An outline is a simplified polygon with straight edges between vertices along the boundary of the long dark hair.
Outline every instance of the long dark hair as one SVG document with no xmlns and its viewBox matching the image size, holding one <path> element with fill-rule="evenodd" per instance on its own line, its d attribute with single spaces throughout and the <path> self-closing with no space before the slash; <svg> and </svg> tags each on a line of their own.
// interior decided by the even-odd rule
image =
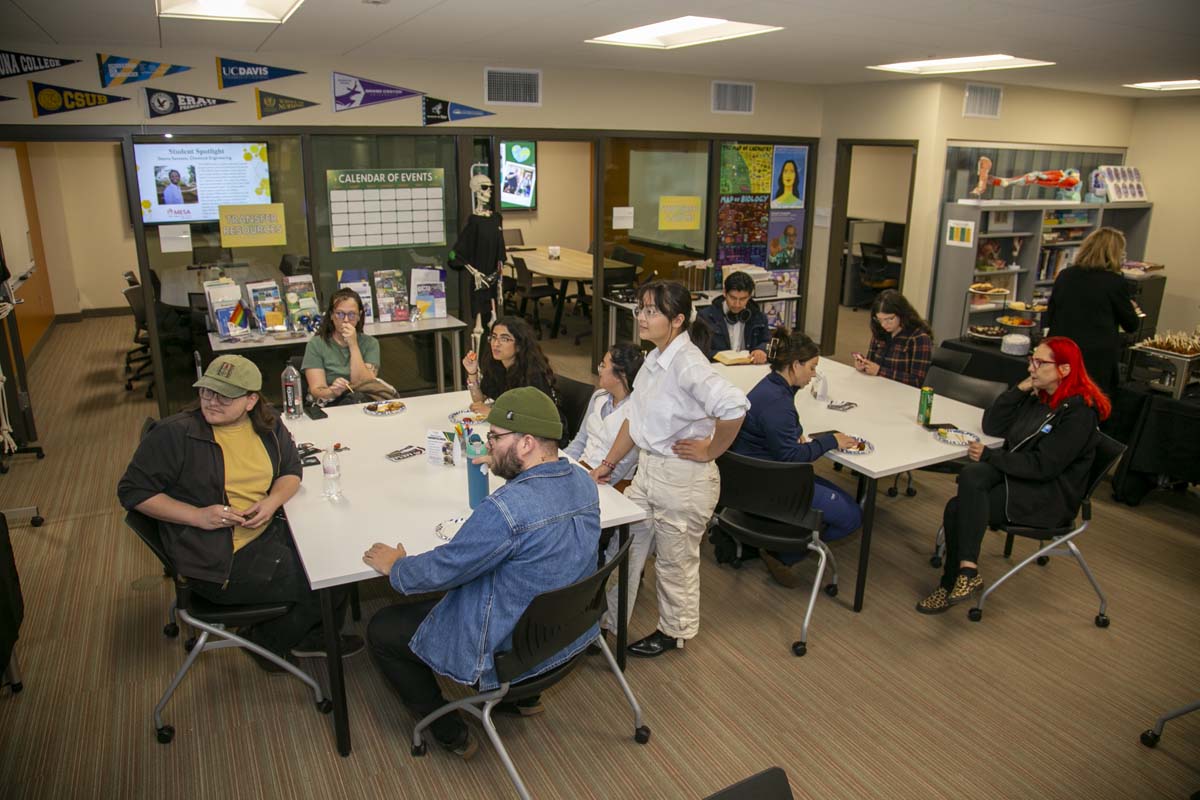
<svg viewBox="0 0 1200 800">
<path fill-rule="evenodd" d="M 923 332 L 933 337 L 931 326 L 918 313 L 904 296 L 896 290 L 888 289 L 880 293 L 872 304 L 871 311 L 870 325 L 874 338 L 885 339 L 889 336 L 876 319 L 876 315 L 880 313 L 897 315 L 900 322 L 900 330 L 907 330 L 911 332 Z"/>
<path fill-rule="evenodd" d="M 799 331 L 793 331 L 781 326 L 774 331 L 766 351 L 769 365 L 774 372 L 780 372 L 786 369 L 796 362 L 806 362 L 819 354 L 819 348 L 807 334 Z"/>
<path fill-rule="evenodd" d="M 652 305 L 671 322 L 678 315 L 683 315 L 684 319 L 681 332 L 688 334 L 695 345 L 703 350 L 708 344 L 710 333 L 709 326 L 697 317 L 693 320 L 693 309 L 689 290 L 681 283 L 673 281 L 655 280 L 643 284 L 638 290 L 638 306 Z"/>
<path fill-rule="evenodd" d="M 352 288 L 341 288 L 332 295 L 318 330 L 318 334 L 325 342 L 329 341 L 336 329 L 334 321 L 334 310 L 337 305 L 344 300 L 353 299 L 358 311 L 358 318 L 356 324 L 357 333 L 363 333 L 365 319 L 363 302 L 361 296 Z"/>
<path fill-rule="evenodd" d="M 537 341 L 532 327 L 522 318 L 514 316 L 506 316 L 498 319 L 492 326 L 492 331 L 498 326 L 505 326 L 515 341 L 515 359 L 513 365 L 506 370 L 502 362 L 495 360 L 491 352 L 491 347 L 481 347 L 479 358 L 481 376 L 508 388 L 545 385 L 551 388 L 552 400 L 556 391 L 556 379 L 547 359 Z"/>
<path fill-rule="evenodd" d="M 278 413 L 265 395 L 259 392 L 255 392 L 258 396 L 258 401 L 247 415 L 255 432 L 261 436 L 271 434 L 274 430 L 278 417 Z M 183 407 L 182 411 L 189 412 L 200 412 L 200 400 L 198 398 Z"/>
<path fill-rule="evenodd" d="M 614 374 L 621 379 L 627 392 L 631 391 L 636 376 L 644 362 L 644 354 L 639 347 L 630 343 L 618 343 L 609 348 L 608 353 L 611 359 Z"/>
<path fill-rule="evenodd" d="M 800 172 L 795 161 L 790 158 L 781 165 L 780 172 L 777 177 L 777 189 L 773 198 L 778 198 L 784 194 L 785 188 L 782 180 L 785 169 L 788 164 L 792 165 L 795 179 L 793 184 L 792 193 L 794 196 L 799 197 L 798 186 L 800 182 Z"/>
</svg>

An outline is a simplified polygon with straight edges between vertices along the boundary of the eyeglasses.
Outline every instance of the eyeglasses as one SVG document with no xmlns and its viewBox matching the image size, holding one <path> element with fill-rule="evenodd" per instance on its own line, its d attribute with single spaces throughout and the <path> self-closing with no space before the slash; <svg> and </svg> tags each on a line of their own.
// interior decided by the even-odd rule
<svg viewBox="0 0 1200 800">
<path fill-rule="evenodd" d="M 1045 360 L 1040 359 L 1030 356 L 1028 359 L 1029 364 L 1035 369 L 1039 369 L 1042 365 L 1054 365 L 1058 363 L 1057 361 Z"/>
<path fill-rule="evenodd" d="M 897 315 L 891 314 L 876 314 L 875 320 L 881 324 L 889 324 L 894 322 L 898 319 Z"/>
<path fill-rule="evenodd" d="M 490 431 L 486 434 L 486 438 L 489 449 L 491 449 L 496 440 L 513 434 L 518 432 L 512 431 L 504 433 L 495 433 Z"/>
<path fill-rule="evenodd" d="M 506 334 L 490 334 L 488 337 L 488 341 L 492 343 L 510 344 L 515 342 L 515 338 L 513 336 Z"/>
<path fill-rule="evenodd" d="M 637 306 L 633 312 L 635 317 L 641 317 L 647 319 L 653 318 L 662 314 L 656 306 Z"/>
<path fill-rule="evenodd" d="M 356 321 L 359 317 L 358 312 L 354 311 L 345 312 L 341 311 L 333 311 L 333 316 L 337 319 L 345 321 Z"/>
<path fill-rule="evenodd" d="M 210 389 L 201 387 L 199 390 L 200 399 L 205 401 L 214 402 L 219 405 L 224 406 L 231 404 L 234 400 L 244 398 L 246 394 L 239 395 L 238 397 L 227 397 Z"/>
</svg>

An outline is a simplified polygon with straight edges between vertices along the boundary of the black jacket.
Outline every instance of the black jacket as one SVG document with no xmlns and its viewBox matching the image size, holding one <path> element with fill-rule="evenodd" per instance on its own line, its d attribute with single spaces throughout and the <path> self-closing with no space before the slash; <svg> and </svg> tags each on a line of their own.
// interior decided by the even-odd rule
<svg viewBox="0 0 1200 800">
<path fill-rule="evenodd" d="M 724 297 L 717 297 L 709 306 L 701 308 L 697 313 L 698 318 L 706 324 L 710 331 L 709 341 L 703 350 L 710 360 L 719 352 L 731 349 L 731 345 L 724 308 Z M 743 349 L 750 351 L 757 350 L 765 351 L 770 339 L 770 329 L 765 315 L 754 300 L 750 300 L 746 308 L 750 311 L 750 319 L 744 324 Z"/>
<path fill-rule="evenodd" d="M 118 486 L 118 498 L 123 508 L 132 509 L 154 495 L 163 493 L 178 501 L 201 507 L 229 502 L 225 490 L 224 458 L 210 427 L 198 410 L 177 414 L 155 423 L 143 438 Z M 180 575 L 221 584 L 228 579 L 233 557 L 232 527 L 215 530 L 205 530 L 186 525 L 159 521 L 164 547 Z M 302 476 L 302 466 L 293 439 L 281 421 L 277 420 L 273 432 L 261 437 L 272 465 L 272 483 L 282 475 Z"/>
<path fill-rule="evenodd" d="M 1117 386 L 1121 340 L 1117 325 L 1129 333 L 1138 329 L 1139 321 L 1133 308 L 1124 278 L 1119 274 L 1107 270 L 1074 266 L 1064 269 L 1056 278 L 1044 320 L 1051 336 L 1064 336 L 1070 338 L 1080 347 L 1088 374 L 1110 397 Z"/>
<path fill-rule="evenodd" d="M 1053 527 L 1069 524 L 1075 517 L 1086 491 L 1096 449 L 1098 414 L 1078 396 L 1069 397 L 1053 410 L 1034 396 L 1013 387 L 1001 395 L 984 414 L 981 427 L 987 435 L 1004 437 L 1004 447 L 984 449 L 982 460 L 1004 473 L 1007 490 L 1006 519 L 1017 524 L 1038 527 Z"/>
</svg>

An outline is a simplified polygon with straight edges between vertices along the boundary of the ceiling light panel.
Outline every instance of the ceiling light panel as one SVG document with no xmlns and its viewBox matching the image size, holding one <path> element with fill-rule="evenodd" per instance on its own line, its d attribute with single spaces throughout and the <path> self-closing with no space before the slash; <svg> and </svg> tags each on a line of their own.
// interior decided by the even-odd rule
<svg viewBox="0 0 1200 800">
<path fill-rule="evenodd" d="M 159 17 L 168 18 L 192 19 L 243 22 L 258 22 L 272 24 L 280 24 L 287 21 L 305 0 L 157 0 Z"/>
<path fill-rule="evenodd" d="M 904 62 L 872 66 L 867 67 L 871 69 L 917 75 L 926 75 L 971 72 L 1046 66 L 1052 66 L 1055 62 L 1041 61 L 1015 57 L 1003 54 L 983 55 Z"/>
<path fill-rule="evenodd" d="M 1129 84 L 1124 84 L 1125 87 L 1139 89 L 1157 91 L 1171 91 L 1194 90 L 1200 89 L 1200 80 L 1196 79 L 1190 79 L 1188 80 L 1179 80 L 1148 82 Z"/>
<path fill-rule="evenodd" d="M 667 50 L 768 33 L 784 29 L 780 27 L 744 23 L 709 17 L 685 16 L 586 40 L 587 43 L 602 44 Z"/>
</svg>

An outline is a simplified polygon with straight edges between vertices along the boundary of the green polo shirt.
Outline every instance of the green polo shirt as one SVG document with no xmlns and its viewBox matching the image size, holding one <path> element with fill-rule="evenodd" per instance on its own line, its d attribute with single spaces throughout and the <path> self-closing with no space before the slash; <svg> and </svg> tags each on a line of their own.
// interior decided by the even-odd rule
<svg viewBox="0 0 1200 800">
<path fill-rule="evenodd" d="M 327 342 L 319 336 L 315 336 L 308 341 L 302 364 L 302 370 L 313 369 L 325 369 L 327 384 L 332 384 L 338 377 L 350 380 L 350 348 L 338 345 L 332 338 Z M 360 351 L 365 363 L 375 365 L 377 372 L 380 364 L 380 349 L 378 341 L 370 335 L 359 333 L 357 338 Z"/>
</svg>

